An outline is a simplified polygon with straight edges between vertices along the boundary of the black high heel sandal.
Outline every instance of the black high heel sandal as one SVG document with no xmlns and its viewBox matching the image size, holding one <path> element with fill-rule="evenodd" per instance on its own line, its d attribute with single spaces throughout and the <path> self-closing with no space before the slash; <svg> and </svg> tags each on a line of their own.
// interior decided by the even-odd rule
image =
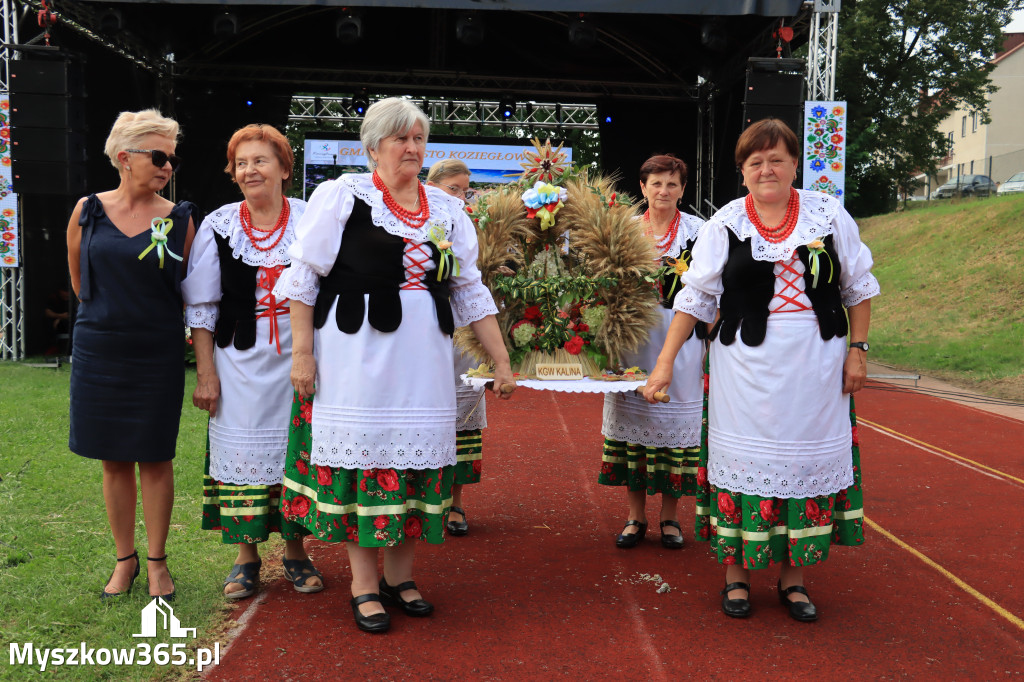
<svg viewBox="0 0 1024 682">
<path fill-rule="evenodd" d="M 140 574 L 140 562 L 137 550 L 130 555 L 121 558 L 117 558 L 117 562 L 122 562 L 134 558 L 136 561 L 136 567 L 134 573 L 128 586 L 124 591 L 110 593 L 106 591 L 105 586 L 101 592 L 100 599 L 104 601 L 130 594 L 135 581 Z M 107 582 L 109 583 L 114 574 L 113 571 L 110 578 Z"/>
<path fill-rule="evenodd" d="M 170 593 L 158 595 L 153 595 L 152 598 L 155 599 L 158 597 L 162 599 L 166 602 L 171 602 L 174 598 L 176 593 L 176 589 L 172 589 Z M 156 558 L 147 556 L 147 561 L 158 562 L 167 560 L 168 556 L 165 554 L 164 556 Z M 173 581 L 173 577 L 168 570 L 169 578 Z M 147 572 L 147 579 L 148 577 L 148 570 Z"/>
</svg>

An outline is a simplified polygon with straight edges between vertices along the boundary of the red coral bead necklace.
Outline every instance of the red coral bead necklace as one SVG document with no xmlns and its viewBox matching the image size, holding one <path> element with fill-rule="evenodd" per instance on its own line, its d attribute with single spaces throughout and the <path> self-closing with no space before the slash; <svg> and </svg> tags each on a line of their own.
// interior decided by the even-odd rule
<svg viewBox="0 0 1024 682">
<path fill-rule="evenodd" d="M 422 227 L 429 219 L 430 211 L 424 185 L 417 181 L 418 191 L 419 210 L 415 212 L 410 211 L 402 207 L 393 197 L 385 184 L 376 171 L 371 175 L 375 187 L 382 192 L 384 202 L 386 206 L 396 218 L 408 226 L 414 228 Z"/>
<path fill-rule="evenodd" d="M 655 245 L 659 252 L 663 254 L 674 244 L 677 236 L 681 220 L 681 212 L 676 210 L 674 219 L 662 237 L 655 239 Z M 654 238 L 654 233 L 653 226 L 650 220 L 650 211 L 649 209 L 643 214 L 643 219 L 647 225 L 645 232 L 648 237 Z"/>
<path fill-rule="evenodd" d="M 771 243 L 779 243 L 784 241 L 792 234 L 798 220 L 800 200 L 798 191 L 791 187 L 786 212 L 782 221 L 774 227 L 769 227 L 764 224 L 757 212 L 752 194 L 747 194 L 745 201 L 745 209 L 748 218 L 755 227 L 762 238 Z"/>
<path fill-rule="evenodd" d="M 269 251 L 276 247 L 282 240 L 290 216 L 290 207 L 287 198 L 282 195 L 282 209 L 274 226 L 268 231 L 256 230 L 253 225 L 250 210 L 246 200 L 242 201 L 239 208 L 239 217 L 243 231 L 249 239 L 253 247 L 261 251 Z"/>
</svg>

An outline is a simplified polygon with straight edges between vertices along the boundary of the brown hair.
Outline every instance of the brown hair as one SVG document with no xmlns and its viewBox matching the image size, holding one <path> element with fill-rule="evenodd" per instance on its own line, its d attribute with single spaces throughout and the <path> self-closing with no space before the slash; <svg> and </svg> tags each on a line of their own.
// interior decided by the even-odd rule
<svg viewBox="0 0 1024 682">
<path fill-rule="evenodd" d="M 466 164 L 460 160 L 456 159 L 444 159 L 435 163 L 430 167 L 427 178 L 428 182 L 438 183 L 448 178 L 460 175 L 471 175 L 470 170 Z"/>
<path fill-rule="evenodd" d="M 680 184 L 685 185 L 688 177 L 688 170 L 687 166 L 683 161 L 671 154 L 665 154 L 652 156 L 641 166 L 639 174 L 641 183 L 646 185 L 648 177 L 653 174 L 666 173 L 679 173 Z"/>
<path fill-rule="evenodd" d="M 245 142 L 256 141 L 265 142 L 271 145 L 278 160 L 284 170 L 288 172 L 288 176 L 283 181 L 283 189 L 290 188 L 293 175 L 294 154 L 286 137 L 273 126 L 265 124 L 249 124 L 235 131 L 228 143 L 227 150 L 227 165 L 224 170 L 235 181 L 235 156 L 238 146 Z"/>
<path fill-rule="evenodd" d="M 767 118 L 758 121 L 749 126 L 741 135 L 737 142 L 735 149 L 735 160 L 737 167 L 741 167 L 748 157 L 756 152 L 775 148 L 781 141 L 792 158 L 796 159 L 800 158 L 799 143 L 796 135 L 788 125 L 779 119 L 775 118 Z"/>
</svg>

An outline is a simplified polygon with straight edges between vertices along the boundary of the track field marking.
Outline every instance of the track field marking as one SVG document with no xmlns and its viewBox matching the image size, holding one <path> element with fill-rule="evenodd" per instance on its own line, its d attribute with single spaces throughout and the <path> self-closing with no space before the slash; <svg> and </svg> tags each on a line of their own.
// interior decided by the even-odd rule
<svg viewBox="0 0 1024 682">
<path fill-rule="evenodd" d="M 995 612 L 1020 630 L 1024 632 L 1024 620 L 1014 614 L 977 590 L 945 568 L 924 554 L 879 525 L 869 518 L 865 517 L 865 523 L 870 527 L 938 572 L 944 577 L 948 579 L 961 589 Z"/>
<path fill-rule="evenodd" d="M 871 428 L 893 438 L 954 462 L 983 474 L 999 480 L 1013 481 L 1018 484 L 1024 485 L 1024 480 L 978 462 L 919 440 L 868 420 L 858 417 L 856 423 L 866 425 Z"/>
<path fill-rule="evenodd" d="M 629 618 L 637 632 L 637 638 L 640 643 L 639 647 L 651 661 L 656 662 L 647 671 L 647 676 L 651 679 L 661 680 L 667 682 L 672 679 L 665 671 L 665 664 L 660 651 L 653 645 L 654 635 L 641 614 L 642 610 L 637 599 L 628 590 L 623 593 L 623 598 L 627 601 Z M 595 509 L 599 506 L 597 493 L 592 478 L 593 470 L 585 470 L 582 465 L 577 468 L 581 476 L 577 479 L 583 481 L 583 487 Z M 554 391 L 548 391 L 553 410 L 556 415 L 567 442 L 572 443 L 573 439 L 564 416 L 556 399 Z M 614 560 L 619 567 L 625 569 L 624 565 L 621 560 Z"/>
</svg>

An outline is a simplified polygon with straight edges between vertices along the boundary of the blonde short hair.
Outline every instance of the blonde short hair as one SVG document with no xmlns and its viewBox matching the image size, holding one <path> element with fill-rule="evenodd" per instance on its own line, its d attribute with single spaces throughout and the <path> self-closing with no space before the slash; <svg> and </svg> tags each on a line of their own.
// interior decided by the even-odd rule
<svg viewBox="0 0 1024 682">
<path fill-rule="evenodd" d="M 157 109 L 148 109 L 137 112 L 123 112 L 119 114 L 113 125 L 105 143 L 104 151 L 113 166 L 120 171 L 121 165 L 117 159 L 117 154 L 127 149 L 137 147 L 142 138 L 148 135 L 156 134 L 173 140 L 177 143 L 179 135 L 179 124 L 173 119 L 162 116 Z"/>
<path fill-rule="evenodd" d="M 368 168 L 373 171 L 377 165 L 370 155 L 371 150 L 376 151 L 381 141 L 387 137 L 404 134 L 411 130 L 417 121 L 421 124 L 425 141 L 429 136 L 430 121 L 418 105 L 404 98 L 393 97 L 377 101 L 368 108 L 360 129 L 360 139 L 364 148 Z"/>
<path fill-rule="evenodd" d="M 469 168 L 463 161 L 456 159 L 443 159 L 433 164 L 430 168 L 427 177 L 428 182 L 438 183 L 448 178 L 460 175 L 471 175 Z"/>
</svg>

